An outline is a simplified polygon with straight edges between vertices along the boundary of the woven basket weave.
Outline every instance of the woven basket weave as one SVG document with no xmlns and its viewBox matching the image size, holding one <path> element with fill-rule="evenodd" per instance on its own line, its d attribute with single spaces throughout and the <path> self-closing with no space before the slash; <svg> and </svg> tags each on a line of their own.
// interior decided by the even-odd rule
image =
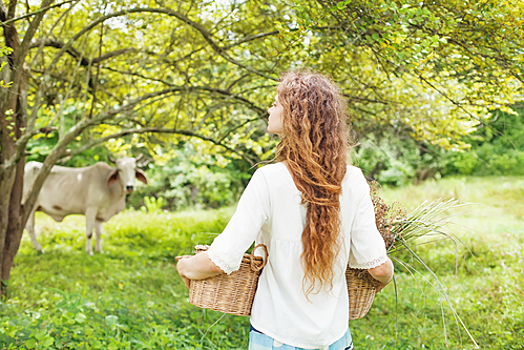
<svg viewBox="0 0 524 350">
<path fill-rule="evenodd" d="M 189 302 L 195 306 L 240 316 L 249 316 L 261 271 L 267 262 L 268 253 L 266 245 L 259 244 L 255 247 L 251 254 L 244 254 L 239 270 L 235 271 L 230 275 L 221 274 L 202 280 L 192 280 L 190 285 Z M 378 283 L 366 270 L 354 269 L 347 267 L 346 276 L 349 300 L 349 319 L 354 320 L 364 317 L 372 306 Z M 253 255 L 257 248 L 262 248 L 266 254 L 266 258 Z M 196 246 L 198 252 L 207 250 L 208 246 Z"/>
<path fill-rule="evenodd" d="M 253 250 L 251 254 L 244 254 L 239 270 L 235 271 L 229 275 L 224 273 L 202 280 L 192 280 L 190 283 L 189 298 L 189 302 L 196 306 L 222 312 L 240 316 L 249 316 L 251 313 L 251 309 L 259 278 L 262 268 L 266 265 L 268 254 L 267 247 L 262 244 L 258 244 Z M 260 247 L 266 252 L 266 258 L 259 257 L 254 255 L 255 250 Z M 199 251 L 207 250 L 207 247 L 199 246 Z"/>
<path fill-rule="evenodd" d="M 372 305 L 378 284 L 378 282 L 371 276 L 367 270 L 354 269 L 347 267 L 346 272 L 346 277 L 349 300 L 349 319 L 352 320 L 364 317 L 368 312 Z"/>
</svg>

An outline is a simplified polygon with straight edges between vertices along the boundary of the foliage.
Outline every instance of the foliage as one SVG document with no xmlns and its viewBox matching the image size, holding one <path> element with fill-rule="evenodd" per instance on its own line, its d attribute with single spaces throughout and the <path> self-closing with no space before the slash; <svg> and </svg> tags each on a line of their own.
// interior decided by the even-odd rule
<svg viewBox="0 0 524 350">
<path fill-rule="evenodd" d="M 139 187 L 129 199 L 128 204 L 136 208 L 144 204 L 149 209 L 145 198 L 149 198 L 149 202 L 155 200 L 156 205 L 160 208 L 174 210 L 197 206 L 208 208 L 216 208 L 234 204 L 240 195 L 254 169 L 248 170 L 244 162 L 240 160 L 226 162 L 226 165 L 220 166 L 220 155 L 210 155 L 203 157 L 198 153 L 193 144 L 187 143 L 181 148 L 174 148 L 170 153 L 168 160 L 165 164 L 150 164 L 147 171 L 148 185 Z M 157 203 L 162 200 L 162 204 Z"/>
<path fill-rule="evenodd" d="M 377 137 L 372 133 L 356 147 L 352 151 L 352 162 L 363 170 L 367 177 L 376 180 L 382 184 L 394 185 L 401 186 L 413 182 L 418 182 L 435 176 L 441 168 L 443 150 L 437 147 L 420 142 L 418 142 L 411 138 L 404 138 L 392 133 L 386 133 Z"/>
<path fill-rule="evenodd" d="M 23 240 L 13 273 L 9 299 L 0 304 L 0 348 L 35 349 L 73 349 L 149 349 L 165 348 L 188 349 L 245 349 L 247 345 L 249 319 L 199 309 L 188 304 L 186 290 L 174 270 L 174 256 L 190 252 L 196 243 L 209 243 L 225 226 L 232 213 L 231 209 L 173 213 L 158 211 L 151 213 L 128 210 L 116 216 L 104 225 L 105 253 L 89 257 L 84 253 L 83 216 L 68 217 L 59 225 L 43 214 L 36 219 L 41 232 L 40 239 L 46 250 L 45 254 L 35 253 L 27 236 Z M 416 253 L 435 270 L 457 311 L 476 340 L 485 348 L 519 349 L 523 346 L 522 291 L 518 286 L 524 284 L 522 266 L 524 233 L 522 224 L 524 180 L 520 177 L 468 178 L 444 179 L 404 188 L 382 189 L 380 195 L 388 202 L 399 200 L 411 211 L 425 199 L 432 200 L 442 197 L 457 197 L 463 202 L 481 203 L 471 210 L 453 218 L 457 226 L 453 230 L 471 251 L 442 242 L 414 246 Z M 367 349 L 401 349 L 445 348 L 439 296 L 424 279 L 431 277 L 421 271 L 424 278 L 414 276 L 396 265 L 398 303 L 396 307 L 394 287 L 388 287 L 376 296 L 373 307 L 365 318 L 351 322 L 350 326 L 355 346 Z M 451 349 L 461 348 L 457 327 L 448 322 L 447 329 Z M 471 350 L 472 345 L 463 338 L 463 348 Z M 452 315 L 444 309 L 446 318 L 451 319 Z"/>
<path fill-rule="evenodd" d="M 330 1 L 306 1 L 296 4 L 287 1 L 206 3 L 196 0 L 187 3 L 142 1 L 84 1 L 48 11 L 36 33 L 27 58 L 33 73 L 29 86 L 29 95 L 43 87 L 43 104 L 33 106 L 39 110 L 35 128 L 56 128 L 55 133 L 62 135 L 80 120 L 103 112 L 139 97 L 146 91 L 153 95 L 131 110 L 103 121 L 82 133 L 71 145 L 71 152 L 76 155 L 86 143 L 101 142 L 112 152 L 124 152 L 131 147 L 149 147 L 167 140 L 175 145 L 195 137 L 205 141 L 200 151 L 227 155 L 225 159 L 243 157 L 252 163 L 269 157 L 273 143 L 264 130 L 265 110 L 271 100 L 279 73 L 293 67 L 308 67 L 333 75 L 350 101 L 350 110 L 361 139 L 374 130 L 397 126 L 404 137 L 411 135 L 425 142 L 449 148 L 465 148 L 460 136 L 472 132 L 477 124 L 489 117 L 488 109 L 497 106 L 503 110 L 520 97 L 520 24 L 521 3 L 509 1 L 495 6 L 491 3 L 423 4 L 409 0 L 399 2 L 367 1 L 336 2 L 335 8 L 325 7 Z M 103 15 L 109 18 L 88 30 L 85 25 Z M 37 83 L 46 71 L 49 75 L 44 87 Z M 35 11 L 39 4 L 31 3 L 23 11 Z M 26 28 L 22 21 L 16 21 L 17 29 L 22 33 Z M 479 18 L 490 26 L 480 26 L 472 18 Z M 71 47 L 58 55 L 57 50 L 67 44 Z M 159 130 L 175 136 L 158 135 Z M 130 130 L 139 135 L 126 136 Z M 140 10 L 155 7 L 155 11 Z"/>
<path fill-rule="evenodd" d="M 443 174 L 460 174 L 467 175 L 471 174 L 478 175 L 524 175 L 524 109 L 520 108 L 516 108 L 517 113 L 513 114 L 503 113 L 498 111 L 495 118 L 477 131 L 468 137 L 468 141 L 472 146 L 470 151 L 457 154 L 448 154 L 443 160 Z"/>
<path fill-rule="evenodd" d="M 70 162 L 75 166 L 96 161 L 88 158 L 93 147 L 100 146 L 117 155 L 132 154 L 137 148 L 158 158 L 157 144 L 179 146 L 194 139 L 202 141 L 199 152 L 211 152 L 227 161 L 241 159 L 252 166 L 263 157 L 270 157 L 274 142 L 264 129 L 265 107 L 271 98 L 266 91 L 274 91 L 276 57 L 269 61 L 265 53 L 264 37 L 273 36 L 270 16 L 262 16 L 256 4 L 247 3 L 239 12 L 239 6 L 195 0 L 190 2 L 145 0 L 137 1 L 67 1 L 55 4 L 52 0 L 21 2 L 15 0 L 0 4 L 3 43 L 12 50 L 1 70 L 2 78 L 8 87 L 0 90 L 0 266 L 2 287 L 0 294 L 4 291 L 25 225 L 43 182 L 55 164 Z M 42 159 L 44 164 L 22 206 L 23 164 L 28 153 L 31 159 Z M 208 188 L 206 201 L 214 205 L 222 200 L 223 189 L 216 193 Z M 218 188 L 227 183 L 227 178 L 215 179 Z M 255 47 L 254 54 L 249 54 L 249 47 Z M 106 158 L 94 153 L 101 161 Z"/>
<path fill-rule="evenodd" d="M 47 71 L 49 81 L 43 92 L 43 105 L 34 104 L 38 111 L 35 128 L 52 128 L 57 140 L 81 120 L 95 116 L 146 96 L 135 108 L 95 123 L 72 142 L 65 160 L 85 151 L 86 144 L 93 146 L 102 143 L 112 153 L 124 153 L 131 148 L 153 148 L 156 144 L 168 141 L 174 144 L 196 138 L 204 141 L 203 150 L 238 158 L 244 157 L 252 162 L 265 153 L 269 139 L 261 122 L 265 113 L 264 101 L 270 101 L 267 91 L 274 87 L 265 75 L 274 73 L 268 68 L 273 62 L 259 58 L 257 34 L 270 30 L 269 18 L 262 16 L 263 21 L 250 21 L 251 16 L 262 15 L 257 7 L 235 5 L 231 10 L 224 4 L 212 4 L 196 0 L 188 3 L 145 1 L 89 1 L 75 2 L 70 7 L 48 12 L 37 32 L 28 57 L 33 65 L 33 75 L 38 76 Z M 246 52 L 251 47 L 254 51 L 252 56 L 246 57 L 241 64 L 231 57 Z M 238 12 L 238 16 L 250 16 L 241 26 L 230 16 L 231 11 Z M 102 16 L 108 17 L 89 30 L 85 23 L 95 23 Z M 29 93 L 34 93 L 40 87 L 33 78 Z M 65 48 L 67 44 L 72 47 L 57 54 L 56 48 Z M 53 65 L 53 59 L 59 59 L 59 64 Z M 18 22 L 20 32 L 25 27 Z M 256 71 L 243 65 L 257 67 Z"/>
<path fill-rule="evenodd" d="M 393 129 L 391 132 L 370 135 L 353 148 L 352 157 L 354 164 L 362 168 L 369 178 L 377 180 L 382 184 L 395 185 L 404 185 L 413 182 L 417 183 L 428 178 L 458 175 L 475 175 L 479 176 L 496 175 L 524 175 L 524 111 L 521 106 L 514 106 L 516 113 L 506 113 L 499 111 L 493 111 L 495 118 L 485 123 L 476 131 L 463 140 L 472 146 L 469 150 L 457 151 L 447 151 L 422 141 L 416 141 L 410 138 L 403 137 Z"/>
<path fill-rule="evenodd" d="M 489 110 L 500 108 L 504 111 L 510 110 L 509 104 L 522 99 L 523 66 L 522 45 L 523 24 L 522 19 L 523 3 L 517 0 L 500 2 L 496 1 L 473 2 L 451 1 L 422 2 L 411 0 L 392 1 L 382 0 L 375 1 L 359 0 L 354 1 L 318 0 L 322 8 L 311 7 L 309 11 L 312 24 L 304 23 L 308 29 L 314 25 L 339 25 L 345 30 L 338 38 L 338 43 L 345 43 L 337 48 L 332 38 L 326 40 L 334 46 L 334 51 L 345 50 L 362 63 L 374 75 L 363 81 L 365 75 L 360 73 L 362 64 L 355 62 L 355 69 L 348 64 L 337 70 L 337 74 L 345 74 L 352 70 L 356 73 L 349 77 L 365 86 L 373 85 L 374 91 L 366 95 L 366 103 L 371 98 L 376 100 L 378 107 L 368 103 L 362 107 L 376 118 L 374 122 L 390 124 L 402 124 L 408 127 L 417 139 L 452 149 L 463 149 L 466 145 L 457 140 L 456 136 L 468 134 L 481 122 L 489 117 Z"/>
</svg>

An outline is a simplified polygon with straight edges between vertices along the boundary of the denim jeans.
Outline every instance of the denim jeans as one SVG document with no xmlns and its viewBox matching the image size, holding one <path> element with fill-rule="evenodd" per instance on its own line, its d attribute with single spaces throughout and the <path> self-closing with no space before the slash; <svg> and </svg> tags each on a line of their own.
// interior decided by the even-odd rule
<svg viewBox="0 0 524 350">
<path fill-rule="evenodd" d="M 249 345 L 249 350 L 307 350 L 305 349 L 291 346 L 284 344 L 278 342 L 272 338 L 260 332 L 251 326 L 250 328 Z M 351 337 L 349 327 L 344 336 L 329 346 L 321 349 L 315 349 L 318 350 L 353 350 L 353 345 Z"/>
</svg>

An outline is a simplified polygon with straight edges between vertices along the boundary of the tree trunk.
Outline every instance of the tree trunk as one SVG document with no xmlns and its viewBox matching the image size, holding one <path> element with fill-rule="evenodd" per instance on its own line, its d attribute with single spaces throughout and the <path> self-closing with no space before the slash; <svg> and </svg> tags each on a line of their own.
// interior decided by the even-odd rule
<svg viewBox="0 0 524 350">
<path fill-rule="evenodd" d="M 21 52 L 21 42 L 15 26 L 11 24 L 3 27 L 5 41 L 7 46 L 12 48 L 12 52 L 7 58 L 7 63 L 3 70 L 2 75 L 11 85 L 0 93 L 0 220 L 0 275 L 1 282 L 0 295 L 4 296 L 15 257 L 19 247 L 23 230 L 22 222 L 23 208 L 21 202 L 22 198 L 25 158 L 16 164 L 8 164 L 16 152 L 16 142 L 22 135 L 27 123 L 27 111 L 22 107 L 26 104 L 21 99 L 27 96 L 26 74 L 23 65 L 25 53 Z M 0 17 L 4 21 L 15 16 L 16 1 L 11 1 L 7 10 L 3 2 L 0 5 Z"/>
<path fill-rule="evenodd" d="M 11 87 L 2 92 L 1 100 L 2 104 L 2 108 L 0 111 L 0 163 L 2 168 L 0 171 L 0 215 L 1 219 L 0 224 L 0 271 L 4 271 L 4 253 L 6 241 L 12 232 L 12 214 L 16 213 L 15 208 L 11 206 L 11 200 L 13 193 L 13 187 L 16 181 L 16 175 L 17 167 L 11 167 L 5 165 L 9 161 L 15 153 L 15 129 L 18 122 L 19 118 L 15 111 L 17 110 L 17 94 L 12 85 Z M 0 295 L 4 294 L 7 282 L 2 272 L 1 281 Z M 12 76 L 17 74 L 16 70 L 6 65 L 5 69 L 9 69 L 10 80 L 12 81 Z M 11 64 L 11 59 L 8 64 Z"/>
<path fill-rule="evenodd" d="M 3 253 L 5 244 L 5 240 L 8 232 L 9 220 L 9 206 L 13 183 L 15 177 L 14 175 L 14 171 L 7 171 L 3 169 L 0 172 L 0 259 L 0 271 L 3 270 Z M 3 295 L 7 286 L 7 281 L 2 278 L 0 282 L 0 295 Z"/>
<path fill-rule="evenodd" d="M 2 256 L 1 279 L 6 285 L 9 280 L 10 273 L 14 260 L 19 248 L 25 224 L 22 219 L 24 216 L 24 209 L 22 205 L 23 185 L 25 158 L 23 158 L 16 166 L 14 174 L 14 181 L 11 187 L 11 192 L 8 211 L 8 222 Z M 15 138 L 21 137 L 22 131 L 26 126 L 27 116 L 17 112 Z M 24 76 L 21 80 L 25 83 L 21 84 L 19 92 L 26 88 Z M 20 103 L 17 103 L 17 110 L 20 110 Z M 23 96 L 23 93 L 18 96 Z"/>
<path fill-rule="evenodd" d="M 5 295 L 5 291 L 16 254 L 19 248 L 22 236 L 23 229 L 25 224 L 22 219 L 24 216 L 24 207 L 22 206 L 23 182 L 25 162 L 25 158 L 22 158 L 15 166 L 3 169 L 4 176 L 0 176 L 0 213 L 2 220 L 0 226 L 0 268 L 2 287 L 0 290 L 0 295 Z M 5 166 L 6 161 L 15 155 L 15 140 L 20 138 L 27 122 L 27 115 L 25 115 L 21 106 L 20 96 L 26 96 L 27 85 L 25 84 L 26 78 L 23 69 L 13 70 L 11 74 L 18 75 L 17 91 L 8 91 L 8 110 L 13 110 L 12 119 L 7 122 L 4 117 L 3 123 L 9 123 L 13 126 L 12 130 L 4 129 L 0 135 L 0 143 L 2 150 L 0 160 L 1 164 Z M 5 110 L 1 112 L 5 117 Z"/>
</svg>

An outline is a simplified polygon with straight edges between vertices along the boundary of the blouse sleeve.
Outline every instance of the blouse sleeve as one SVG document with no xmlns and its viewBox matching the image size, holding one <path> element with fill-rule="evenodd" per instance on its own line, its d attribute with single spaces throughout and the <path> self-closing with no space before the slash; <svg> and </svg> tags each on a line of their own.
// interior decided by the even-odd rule
<svg viewBox="0 0 524 350">
<path fill-rule="evenodd" d="M 386 262 L 387 258 L 387 254 L 384 241 L 376 226 L 374 209 L 370 194 L 370 189 L 363 175 L 361 175 L 361 180 L 359 184 L 359 194 L 357 191 L 357 202 L 355 218 L 352 224 L 350 250 L 348 264 L 351 268 L 368 269 L 376 267 Z"/>
<path fill-rule="evenodd" d="M 230 274 L 234 271 L 239 269 L 243 255 L 247 249 L 251 246 L 260 230 L 268 218 L 268 214 L 270 211 L 269 191 L 266 179 L 260 168 L 254 174 L 239 201 L 235 212 L 225 229 L 219 236 L 217 236 L 208 250 L 208 255 L 211 260 L 226 273 Z"/>
</svg>

